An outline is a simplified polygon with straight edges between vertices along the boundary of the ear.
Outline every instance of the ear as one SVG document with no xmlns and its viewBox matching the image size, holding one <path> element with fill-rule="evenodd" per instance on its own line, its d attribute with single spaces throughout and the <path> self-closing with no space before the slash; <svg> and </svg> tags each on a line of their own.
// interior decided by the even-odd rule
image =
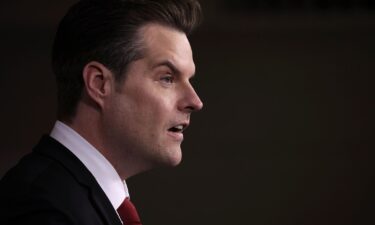
<svg viewBox="0 0 375 225">
<path fill-rule="evenodd" d="M 111 91 L 113 90 L 112 85 L 114 77 L 113 73 L 105 66 L 100 63 L 95 61 L 91 61 L 84 66 L 83 72 L 83 76 L 84 88 L 89 98 L 97 104 L 102 109 L 104 105 L 105 98 L 110 95 Z"/>
</svg>

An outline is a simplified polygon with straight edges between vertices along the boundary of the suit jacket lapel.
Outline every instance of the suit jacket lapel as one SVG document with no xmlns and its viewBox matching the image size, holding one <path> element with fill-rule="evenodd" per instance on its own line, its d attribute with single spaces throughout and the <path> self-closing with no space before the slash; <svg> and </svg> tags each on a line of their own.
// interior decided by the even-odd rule
<svg viewBox="0 0 375 225">
<path fill-rule="evenodd" d="M 68 170 L 76 179 L 78 183 L 84 186 L 90 190 L 93 204 L 105 222 L 111 225 L 120 225 L 122 224 L 115 210 L 107 197 L 93 176 L 80 160 L 70 151 L 64 146 L 54 139 L 49 136 L 45 135 L 34 149 L 34 151 L 47 156 L 54 159 Z"/>
</svg>

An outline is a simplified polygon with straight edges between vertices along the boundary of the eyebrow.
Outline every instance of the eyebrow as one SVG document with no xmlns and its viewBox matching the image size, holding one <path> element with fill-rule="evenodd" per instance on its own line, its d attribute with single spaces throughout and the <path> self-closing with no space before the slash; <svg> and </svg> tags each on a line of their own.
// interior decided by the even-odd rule
<svg viewBox="0 0 375 225">
<path fill-rule="evenodd" d="M 181 74 L 183 73 L 169 60 L 163 60 L 165 61 L 161 61 L 161 62 L 156 64 L 153 68 L 156 68 L 161 66 L 165 66 L 171 69 L 174 74 L 182 75 Z M 195 75 L 195 73 L 191 75 L 190 79 L 194 77 Z"/>
</svg>

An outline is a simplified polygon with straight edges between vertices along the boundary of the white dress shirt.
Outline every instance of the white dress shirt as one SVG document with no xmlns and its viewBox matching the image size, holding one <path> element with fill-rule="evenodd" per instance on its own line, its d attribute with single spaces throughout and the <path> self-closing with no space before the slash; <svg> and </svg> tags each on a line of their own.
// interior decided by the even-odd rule
<svg viewBox="0 0 375 225">
<path fill-rule="evenodd" d="M 91 173 L 94 177 L 108 198 L 116 211 L 126 197 L 129 197 L 128 189 L 125 181 L 122 181 L 120 177 L 114 168 L 111 164 L 99 151 L 80 135 L 70 127 L 60 121 L 56 121 L 55 125 L 51 132 L 50 136 L 55 139 L 63 145 L 73 153 L 86 167 Z"/>
</svg>

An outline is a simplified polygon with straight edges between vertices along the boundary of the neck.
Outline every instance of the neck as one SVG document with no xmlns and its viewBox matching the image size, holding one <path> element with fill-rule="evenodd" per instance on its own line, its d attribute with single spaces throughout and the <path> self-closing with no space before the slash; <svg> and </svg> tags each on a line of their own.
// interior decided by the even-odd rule
<svg viewBox="0 0 375 225">
<path fill-rule="evenodd" d="M 60 121 L 72 128 L 74 130 L 93 146 L 110 162 L 117 172 L 121 178 L 121 179 L 125 180 L 148 169 L 147 166 L 139 164 L 137 159 L 130 152 L 125 149 L 116 149 L 116 146 L 112 146 L 111 141 L 107 139 L 106 130 L 102 124 L 101 115 L 99 111 L 86 104 L 79 102 L 76 115 L 74 117 L 67 119 L 60 119 Z"/>
</svg>

